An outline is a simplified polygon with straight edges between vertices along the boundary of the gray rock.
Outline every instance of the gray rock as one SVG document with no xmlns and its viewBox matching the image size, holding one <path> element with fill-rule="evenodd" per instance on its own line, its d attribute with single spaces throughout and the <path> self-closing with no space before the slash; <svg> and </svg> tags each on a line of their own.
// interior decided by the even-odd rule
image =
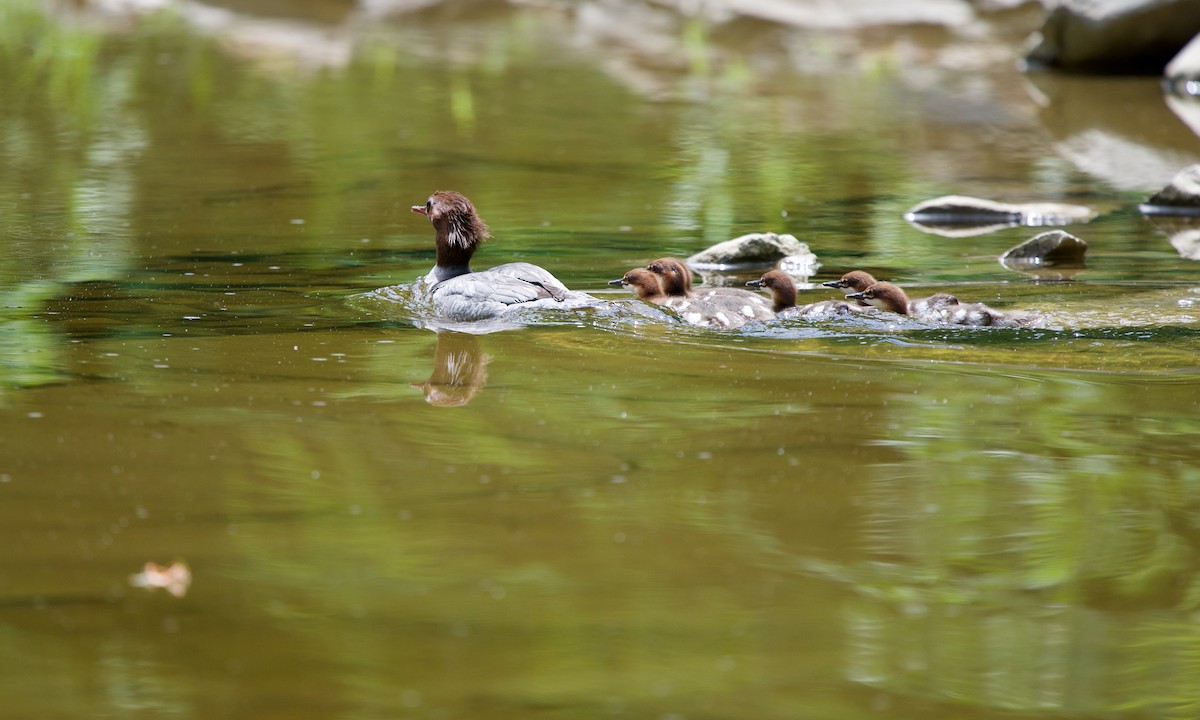
<svg viewBox="0 0 1200 720">
<path fill-rule="evenodd" d="M 780 235 L 773 233 L 753 233 L 719 243 L 689 257 L 686 262 L 689 266 L 697 270 L 724 270 L 728 269 L 773 266 L 782 259 L 789 256 L 810 256 L 815 260 L 815 256 L 809 249 L 807 245 L 789 234 Z"/>
<path fill-rule="evenodd" d="M 910 222 L 926 227 L 945 225 L 969 226 L 1060 225 L 1076 222 L 1085 222 L 1095 217 L 1095 212 L 1088 207 L 1057 203 L 1036 203 L 1012 204 L 965 196 L 944 196 L 919 203 L 905 213 L 904 218 Z"/>
<path fill-rule="evenodd" d="M 1169 90 L 1179 95 L 1194 96 L 1200 95 L 1200 34 L 1197 34 L 1168 64 L 1164 71 L 1164 81 Z"/>
<path fill-rule="evenodd" d="M 1200 165 L 1192 165 L 1177 173 L 1168 185 L 1139 206 L 1141 213 L 1149 215 L 1200 215 Z"/>
<path fill-rule="evenodd" d="M 1086 267 L 1084 259 L 1088 243 L 1060 229 L 1041 233 L 1006 251 L 999 259 L 1000 264 L 1010 270 L 1026 274 L 1042 280 L 1068 280 Z"/>
<path fill-rule="evenodd" d="M 1026 59 L 1031 64 L 1087 71 L 1127 73 L 1160 72 L 1170 59 L 1200 31 L 1200 0 L 1062 0 L 1048 14 L 1040 31 L 1034 35 Z"/>
<path fill-rule="evenodd" d="M 1007 265 L 1035 265 L 1058 266 L 1083 265 L 1088 245 L 1081 239 L 1060 229 L 1041 233 L 1010 249 L 1001 256 L 1001 262 Z"/>
<path fill-rule="evenodd" d="M 908 0 L 904 3 L 893 0 L 856 0 L 852 2 L 829 2 L 821 0 L 707 0 L 701 3 L 691 2 L 676 3 L 682 8 L 702 8 L 712 17 L 748 17 L 796 27 L 842 29 L 888 25 L 918 25 L 963 26 L 975 20 L 976 15 L 970 4 L 955 0 Z"/>
<path fill-rule="evenodd" d="M 924 201 L 912 207 L 905 213 L 904 218 L 911 222 L 922 222 L 964 224 L 1003 223 L 1019 223 L 1021 212 L 1016 206 L 983 199 L 964 196 L 950 195 Z"/>
</svg>

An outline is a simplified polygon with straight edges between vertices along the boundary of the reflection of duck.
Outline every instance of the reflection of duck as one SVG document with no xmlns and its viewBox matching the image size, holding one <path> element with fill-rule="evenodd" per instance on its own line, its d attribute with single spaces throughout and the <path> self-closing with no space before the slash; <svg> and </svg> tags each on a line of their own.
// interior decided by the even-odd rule
<svg viewBox="0 0 1200 720">
<path fill-rule="evenodd" d="M 936 293 L 928 297 L 915 300 L 907 300 L 908 308 L 906 314 L 918 317 L 926 318 L 940 314 L 945 307 L 959 304 L 958 298 L 948 293 Z M 855 270 L 844 274 L 838 281 L 829 281 L 821 284 L 827 287 L 843 289 L 848 297 L 854 294 L 861 293 L 878 282 L 869 272 L 859 270 Z M 857 299 L 858 304 L 864 306 L 869 305 L 861 299 Z"/>
<path fill-rule="evenodd" d="M 427 216 L 436 231 L 436 264 L 423 281 L 432 286 L 429 292 L 440 317 L 457 321 L 469 321 L 485 319 L 519 308 L 575 308 L 599 304 L 596 299 L 584 293 L 571 291 L 548 271 L 534 264 L 523 262 L 508 263 L 474 273 L 468 265 L 476 248 L 490 236 L 488 229 L 469 200 L 456 191 L 437 191 L 431 195 L 424 205 L 412 206 L 411 211 Z"/>
<path fill-rule="evenodd" d="M 473 335 L 442 331 L 437 333 L 433 371 L 428 380 L 413 386 L 423 388 L 426 402 L 432 405 L 444 407 L 454 407 L 466 405 L 487 383 L 486 367 L 492 358 L 481 351 L 478 339 Z"/>
<path fill-rule="evenodd" d="M 801 306 L 796 306 L 797 290 L 794 280 L 786 273 L 780 270 L 771 270 L 764 274 L 757 280 L 747 281 L 746 286 L 768 289 L 773 299 L 773 308 L 778 318 L 815 318 L 836 316 L 862 312 L 863 306 L 847 302 L 832 300 L 822 301 Z"/>
<path fill-rule="evenodd" d="M 765 320 L 773 318 L 774 314 L 763 297 L 740 288 L 707 288 L 696 292 L 692 291 L 692 272 L 683 261 L 673 258 L 661 258 L 648 264 L 647 269 L 659 276 L 663 292 L 667 297 L 663 304 L 676 310 L 682 319 L 693 324 L 719 328 L 736 328 L 752 320 Z"/>
<path fill-rule="evenodd" d="M 1028 327 L 1036 322 L 1036 316 L 1023 313 L 1007 313 L 993 309 L 980 303 L 968 304 L 961 304 L 955 303 L 932 307 L 924 314 L 919 316 L 923 320 L 957 325 L 1015 327 Z M 910 316 L 910 303 L 905 293 L 900 287 L 888 282 L 877 282 L 863 291 L 849 294 L 847 298 L 859 300 L 885 311 Z"/>
</svg>

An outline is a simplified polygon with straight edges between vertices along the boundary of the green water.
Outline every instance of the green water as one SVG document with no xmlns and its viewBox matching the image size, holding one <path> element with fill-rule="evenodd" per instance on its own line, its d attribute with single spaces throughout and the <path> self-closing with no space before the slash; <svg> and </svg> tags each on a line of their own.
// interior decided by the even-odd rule
<svg viewBox="0 0 1200 720">
<path fill-rule="evenodd" d="M 750 25 L 723 39 L 688 24 L 682 60 L 660 66 L 582 43 L 561 15 L 532 8 L 411 16 L 360 31 L 345 62 L 315 67 L 164 15 L 114 30 L 11 2 L 0 9 L 0 440 L 0 693 L 3 717 L 376 718 L 789 718 L 1194 717 L 1197 711 L 1200 509 L 1198 268 L 1134 208 L 1145 192 L 1093 177 L 1071 158 L 1079 127 L 1121 132 L 1132 124 L 1163 155 L 1194 163 L 1200 144 L 1165 107 L 1153 80 L 1028 79 L 1003 62 L 982 73 L 932 67 L 933 85 L 915 85 L 900 56 L 809 75 L 771 64 L 771 29 Z M 1044 313 L 1054 321 L 1041 330 L 961 330 L 886 323 L 771 326 L 717 333 L 622 313 L 582 313 L 496 334 L 433 333 L 365 292 L 413 280 L 432 265 L 431 228 L 407 208 L 438 188 L 460 189 L 475 201 L 496 235 L 477 255 L 477 267 L 524 259 L 548 266 L 571 287 L 621 300 L 605 282 L 659 255 L 685 255 L 747 231 L 792 232 L 822 259 L 821 281 L 858 266 L 909 285 Z M 1071 282 L 1036 282 L 1000 267 L 995 256 L 1037 231 L 1020 227 L 959 240 L 923 233 L 900 218 L 909 205 L 946 192 L 1091 204 L 1102 216 L 1072 230 L 1089 242 L 1088 268 Z M 145 561 L 188 562 L 195 579 L 184 598 L 130 587 Z M 1084 111 L 1038 104 L 1039 91 L 1085 103 Z"/>
</svg>

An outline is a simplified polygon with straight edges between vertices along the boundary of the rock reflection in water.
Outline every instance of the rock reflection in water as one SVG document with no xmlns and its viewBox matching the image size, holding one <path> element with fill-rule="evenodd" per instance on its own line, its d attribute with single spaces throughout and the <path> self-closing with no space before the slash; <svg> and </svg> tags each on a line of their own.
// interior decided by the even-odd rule
<svg viewBox="0 0 1200 720">
<path fill-rule="evenodd" d="M 1200 161 L 1196 148 L 1196 137 L 1192 130 L 1175 116 L 1164 102 L 1160 85 L 1140 78 L 1094 78 L 1051 73 L 1030 73 L 1023 76 L 1027 91 L 1039 106 L 1041 124 L 1052 138 L 1055 154 L 1069 161 L 1088 175 L 1118 189 L 1139 192 L 1160 187 L 1181 168 Z M 1111 112 L 1114 107 L 1124 108 L 1124 112 Z"/>
<path fill-rule="evenodd" d="M 414 383 L 414 387 L 422 388 L 427 402 L 432 405 L 444 407 L 459 407 L 468 404 L 486 384 L 487 376 L 486 368 L 492 357 L 482 352 L 478 339 L 474 335 L 445 331 L 437 332 L 433 372 L 425 383 Z"/>
<path fill-rule="evenodd" d="M 1160 232 L 1167 237 L 1171 245 L 1178 253 L 1181 258 L 1189 260 L 1200 260 L 1200 218 L 1192 217 L 1174 217 L 1157 215 L 1147 216 L 1147 220 Z"/>
</svg>

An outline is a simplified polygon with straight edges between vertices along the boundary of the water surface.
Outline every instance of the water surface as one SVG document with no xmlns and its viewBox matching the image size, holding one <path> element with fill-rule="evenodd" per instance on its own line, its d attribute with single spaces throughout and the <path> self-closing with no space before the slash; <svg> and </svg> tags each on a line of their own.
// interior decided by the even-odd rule
<svg viewBox="0 0 1200 720">
<path fill-rule="evenodd" d="M 688 24 L 678 54 L 660 62 L 598 42 L 578 17 L 533 9 L 406 17 L 351 34 L 343 60 L 313 66 L 165 15 L 116 29 L 11 4 L 0 28 L 0 214 L 0 513 L 9 543 L 0 567 L 0 692 L 12 717 L 893 717 L 1191 717 L 1195 711 L 1198 503 L 1197 268 L 1135 204 L 1200 154 L 1200 141 L 1166 108 L 1153 79 L 1030 78 L 1003 62 L 956 68 L 935 57 L 953 41 L 913 33 L 879 39 L 870 61 L 838 64 L 785 31 L 749 22 L 719 31 Z M 407 208 L 440 187 L 467 192 L 494 230 L 476 265 L 527 259 L 550 267 L 571 286 L 618 300 L 605 283 L 632 267 L 752 231 L 794 232 L 821 258 L 820 281 L 857 266 L 916 288 L 1046 313 L 1055 322 L 1040 330 L 952 330 L 886 321 L 700 330 L 625 309 L 548 317 L 528 328 L 491 334 L 437 333 L 369 291 L 410 282 L 432 265 L 431 228 Z M 961 239 L 923 233 L 900 217 L 911 204 L 946 192 L 1093 205 L 1101 216 L 1071 230 L 1090 243 L 1086 269 L 1067 282 L 1040 282 L 999 266 L 995 256 L 1037 231 L 1018 227 Z M 129 586 L 145 561 L 187 561 L 195 581 L 182 599 Z M 345 25 L 318 15 L 294 32 Z M 1019 41 L 1021 17 L 996 26 Z"/>
</svg>

